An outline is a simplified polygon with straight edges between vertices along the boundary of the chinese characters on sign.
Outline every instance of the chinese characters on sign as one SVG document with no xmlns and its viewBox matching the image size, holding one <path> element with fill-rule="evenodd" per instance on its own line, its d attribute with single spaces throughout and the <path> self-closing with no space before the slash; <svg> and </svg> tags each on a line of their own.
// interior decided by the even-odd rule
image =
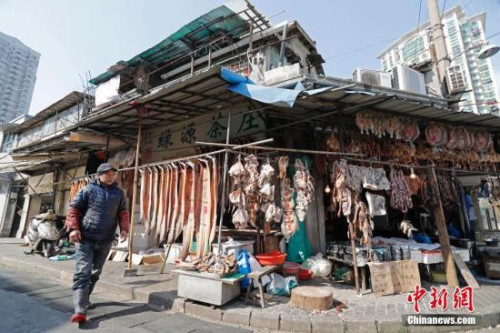
<svg viewBox="0 0 500 333">
<path fill-rule="evenodd" d="M 171 141 L 172 137 L 171 130 L 169 129 L 163 132 L 162 132 L 158 140 L 158 148 L 167 148 L 173 144 Z"/>
<path fill-rule="evenodd" d="M 183 130 L 181 133 L 181 142 L 184 143 L 190 143 L 188 144 L 194 143 L 194 142 L 196 139 L 195 135 L 196 131 L 196 127 L 195 129 L 194 124 L 193 122 L 183 128 Z"/>
<path fill-rule="evenodd" d="M 474 312 L 473 299 L 473 291 L 472 287 L 466 287 L 462 288 L 456 287 L 453 296 L 453 310 L 459 310 L 465 307 L 470 312 Z M 448 292 L 445 286 L 438 290 L 436 287 L 431 287 L 429 307 L 431 310 L 435 310 L 439 308 L 445 312 L 448 308 Z M 427 290 L 417 285 L 414 292 L 408 294 L 407 301 L 411 304 L 413 304 L 414 312 L 418 314 L 420 311 L 419 303 L 427 293 Z"/>
<path fill-rule="evenodd" d="M 222 117 L 222 113 L 221 115 L 220 111 L 217 117 L 214 116 L 212 119 L 212 123 L 210 128 L 207 134 L 210 138 L 216 139 L 220 138 L 223 133 L 221 132 L 227 130 L 227 127 L 224 126 L 219 123 L 219 121 Z"/>
</svg>

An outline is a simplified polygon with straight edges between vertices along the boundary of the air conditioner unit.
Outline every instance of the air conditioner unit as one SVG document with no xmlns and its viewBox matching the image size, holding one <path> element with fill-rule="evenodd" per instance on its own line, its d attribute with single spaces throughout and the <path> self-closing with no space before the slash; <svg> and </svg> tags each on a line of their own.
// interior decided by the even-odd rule
<svg viewBox="0 0 500 333">
<path fill-rule="evenodd" d="M 467 86 L 465 81 L 465 77 L 462 69 L 460 65 L 452 65 L 454 66 L 449 66 L 447 69 L 448 80 L 450 93 L 454 93 L 463 91 L 467 90 Z"/>
<path fill-rule="evenodd" d="M 357 68 L 353 74 L 353 81 L 360 82 L 373 86 L 380 87 L 392 88 L 391 77 L 390 73 L 380 71 L 372 70 Z"/>
<path fill-rule="evenodd" d="M 420 94 L 426 94 L 426 88 L 425 83 L 424 74 L 403 65 L 398 65 L 391 70 L 392 77 L 392 84 L 393 88 L 407 91 Z"/>
</svg>

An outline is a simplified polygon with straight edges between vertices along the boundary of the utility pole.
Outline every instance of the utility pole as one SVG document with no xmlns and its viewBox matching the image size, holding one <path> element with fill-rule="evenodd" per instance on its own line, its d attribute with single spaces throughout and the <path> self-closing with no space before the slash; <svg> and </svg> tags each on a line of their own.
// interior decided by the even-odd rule
<svg viewBox="0 0 500 333">
<path fill-rule="evenodd" d="M 443 96 L 445 95 L 444 84 L 446 81 L 446 71 L 450 64 L 450 62 L 447 51 L 441 17 L 437 0 L 427 0 L 427 5 L 430 19 L 431 35 L 431 57 L 433 60 L 433 70 L 437 73 L 440 87 Z"/>
</svg>

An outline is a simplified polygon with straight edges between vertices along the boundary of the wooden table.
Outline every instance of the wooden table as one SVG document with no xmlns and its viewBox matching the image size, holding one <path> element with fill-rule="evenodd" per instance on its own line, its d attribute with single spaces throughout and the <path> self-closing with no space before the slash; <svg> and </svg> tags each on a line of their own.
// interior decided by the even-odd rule
<svg viewBox="0 0 500 333">
<path fill-rule="evenodd" d="M 262 282 L 262 278 L 274 272 L 280 267 L 283 265 L 271 265 L 269 266 L 264 266 L 260 268 L 260 269 L 256 271 L 252 271 L 251 273 L 247 274 L 247 277 L 251 279 L 248 284 L 245 298 L 245 302 L 248 303 L 248 300 L 251 287 L 254 279 L 258 280 L 257 281 L 258 286 L 260 295 L 260 303 L 262 308 L 266 307 L 265 306 L 265 302 L 264 293 Z"/>
</svg>

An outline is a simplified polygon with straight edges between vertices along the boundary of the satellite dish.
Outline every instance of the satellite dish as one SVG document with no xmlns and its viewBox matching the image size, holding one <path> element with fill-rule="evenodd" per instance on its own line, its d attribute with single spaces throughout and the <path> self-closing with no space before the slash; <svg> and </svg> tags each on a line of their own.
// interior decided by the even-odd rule
<svg viewBox="0 0 500 333">
<path fill-rule="evenodd" d="M 485 59 L 490 57 L 494 55 L 500 51 L 500 47 L 495 45 L 488 45 L 479 51 L 478 56 L 479 59 Z"/>
</svg>

